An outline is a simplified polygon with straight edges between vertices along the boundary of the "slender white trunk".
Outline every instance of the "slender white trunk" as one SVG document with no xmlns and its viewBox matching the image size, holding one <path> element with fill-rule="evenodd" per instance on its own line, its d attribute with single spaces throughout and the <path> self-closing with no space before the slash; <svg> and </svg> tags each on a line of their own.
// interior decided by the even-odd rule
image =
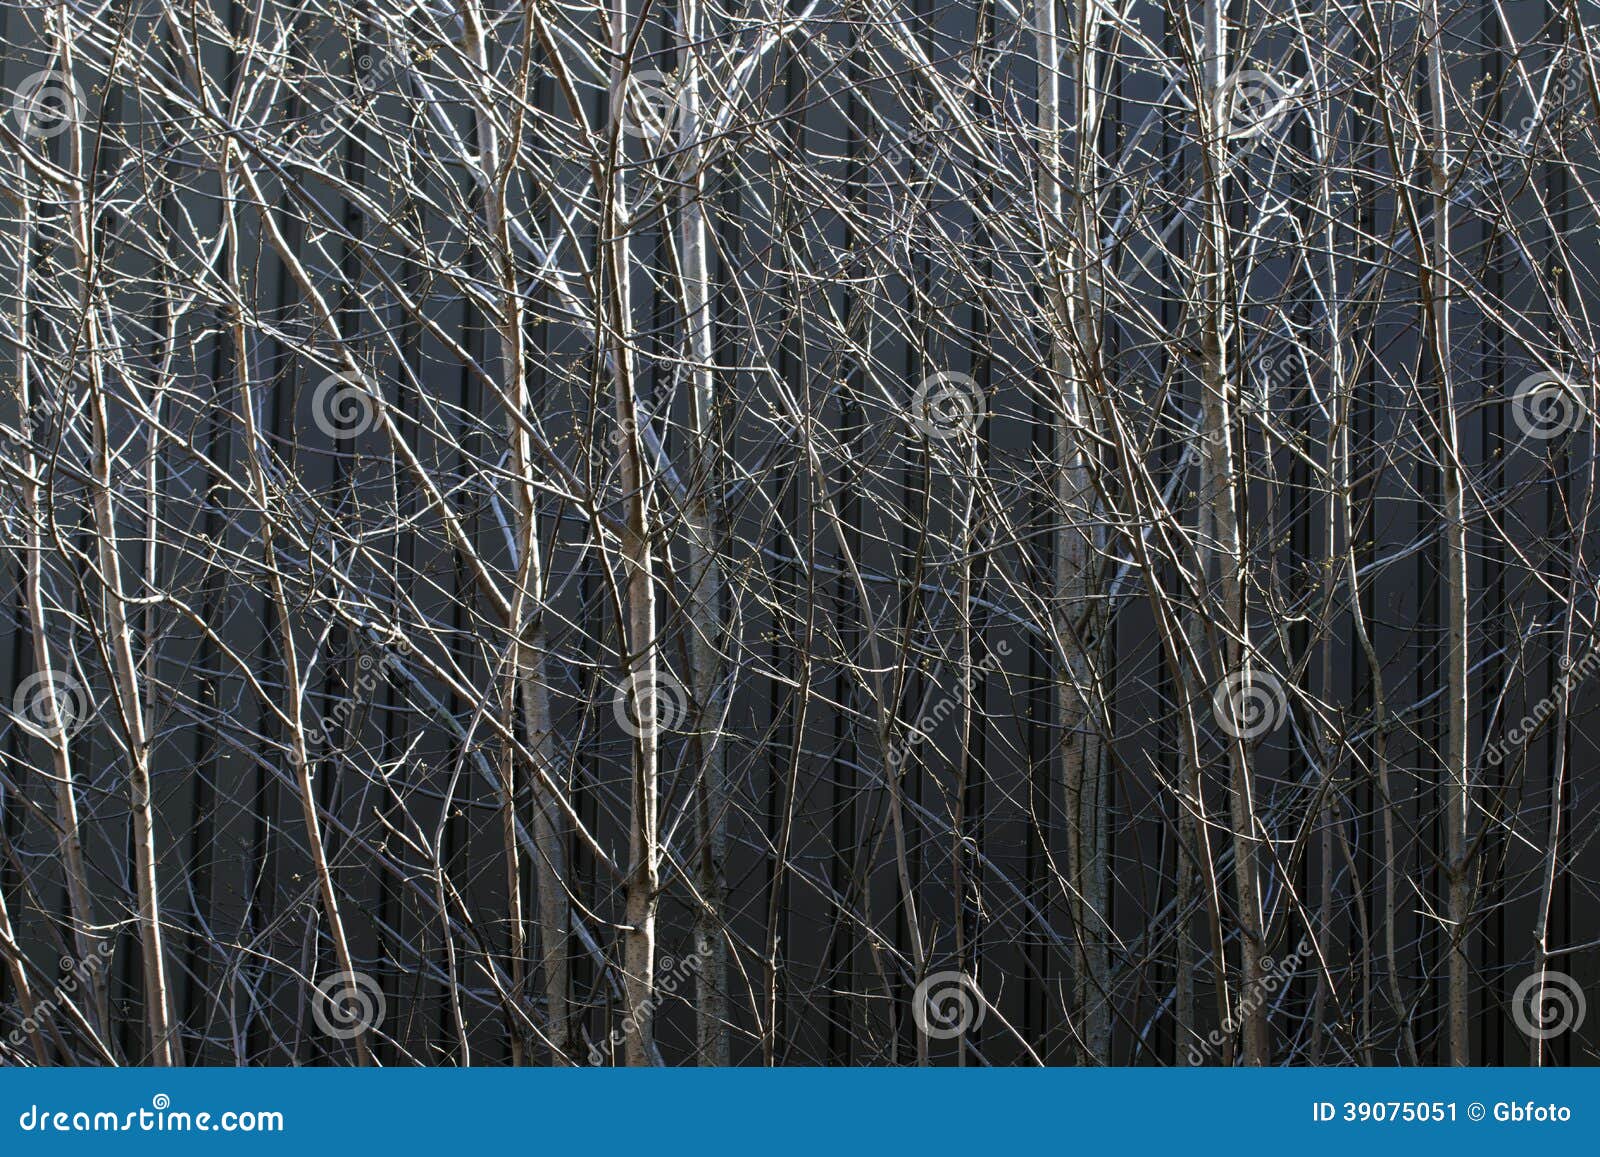
<svg viewBox="0 0 1600 1157">
<path fill-rule="evenodd" d="M 1202 115 L 1211 121 L 1203 133 L 1206 177 L 1205 222 L 1200 238 L 1200 274 L 1203 280 L 1204 309 L 1201 358 L 1203 491 L 1199 499 L 1208 509 L 1217 566 L 1223 675 L 1241 672 L 1248 678 L 1249 650 L 1243 583 L 1244 556 L 1237 504 L 1238 477 L 1232 427 L 1239 388 L 1236 370 L 1230 366 L 1228 346 L 1234 332 L 1226 210 L 1228 155 L 1228 96 L 1227 27 L 1222 0 L 1206 0 L 1204 31 Z M 1270 1060 L 1263 1004 L 1261 958 L 1265 950 L 1256 860 L 1256 829 L 1251 752 L 1244 738 L 1231 738 L 1228 747 L 1231 771 L 1230 818 L 1233 830 L 1235 888 L 1240 934 L 1240 1025 L 1245 1065 L 1263 1065 Z"/>
<path fill-rule="evenodd" d="M 36 406 L 32 385 L 31 360 L 24 349 L 18 353 L 19 402 L 26 435 L 20 450 L 22 473 L 21 494 L 25 531 L 25 603 L 36 674 L 42 676 L 47 693 L 39 704 L 46 711 L 42 729 L 51 753 L 57 820 L 69 909 L 74 922 L 73 941 L 78 960 L 91 960 L 100 940 L 93 933 L 93 908 L 85 867 L 73 765 L 67 736 L 71 721 L 62 718 L 54 689 L 67 673 L 56 671 L 44 603 L 43 561 L 46 555 L 43 527 L 48 514 L 42 502 L 39 472 L 41 464 L 33 451 L 31 418 Z M 27 336 L 31 325 L 29 305 L 32 276 L 32 204 L 25 200 L 21 204 L 16 333 Z M 91 1018 L 100 1032 L 108 1022 L 109 1005 L 104 970 L 97 968 L 90 973 Z M 19 981 L 19 992 L 26 992 L 25 978 Z"/>
<path fill-rule="evenodd" d="M 694 461 L 687 522 L 692 684 L 700 759 L 699 789 L 696 804 L 696 886 L 695 953 L 700 962 L 695 978 L 698 1058 L 701 1065 L 720 1066 L 730 1063 L 727 950 L 723 927 L 726 892 L 726 752 L 721 740 L 721 695 L 725 592 L 718 555 L 722 525 L 715 441 L 718 422 L 706 211 L 705 151 L 701 143 L 700 43 L 704 19 L 701 0 L 684 0 L 682 7 L 682 76 L 677 125 L 685 173 L 679 197 L 679 223 L 686 340 L 684 354 L 692 384 L 690 406 Z"/>
<path fill-rule="evenodd" d="M 117 691 L 115 700 L 127 748 L 130 808 L 133 822 L 135 855 L 134 872 L 141 933 L 141 955 L 150 1064 L 164 1067 L 181 1063 L 180 1043 L 174 1032 L 166 975 L 156 872 L 156 857 L 147 736 L 141 687 L 124 589 L 113 490 L 115 484 L 107 383 L 104 376 L 103 338 L 98 314 L 100 296 L 95 285 L 95 232 L 89 206 L 93 175 L 74 101 L 68 101 L 69 128 L 67 138 L 74 184 L 70 214 L 80 293 L 79 304 L 84 363 L 88 379 L 93 491 L 92 506 L 102 598 L 101 625 Z M 72 27 L 65 4 L 57 12 L 58 57 L 63 75 L 73 75 Z"/>
<path fill-rule="evenodd" d="M 569 944 L 571 917 L 560 810 L 547 785 L 563 790 L 567 779 L 556 757 L 550 704 L 546 638 L 542 619 L 543 565 L 539 535 L 539 512 L 533 485 L 533 447 L 527 424 L 533 409 L 525 371 L 524 313 L 509 219 L 508 200 L 512 168 L 505 160 L 519 151 L 523 113 L 513 110 L 511 132 L 503 150 L 495 117 L 490 114 L 491 94 L 485 91 L 477 112 L 478 154 L 490 261 L 499 290 L 500 393 L 508 407 L 507 430 L 516 482 L 518 577 L 510 614 L 512 674 L 508 695 L 520 694 L 523 716 L 534 760 L 543 774 L 535 776 L 533 827 L 539 914 L 540 952 L 547 1009 L 547 1034 L 552 1063 L 569 1063 L 573 1052 Z M 505 760 L 501 790 L 502 833 L 506 866 L 512 992 L 522 992 L 525 950 L 516 815 L 516 760 Z M 472 3 L 463 5 L 465 48 L 484 77 L 492 75 L 481 8 Z M 523 73 L 517 89 L 525 90 L 534 32 L 530 19 L 523 26 Z M 522 1060 L 521 1041 L 513 1031 L 513 1064 Z"/>
<path fill-rule="evenodd" d="M 1099 666 L 1093 659 L 1103 634 L 1103 616 L 1092 602 L 1093 571 L 1097 561 L 1094 496 L 1082 431 L 1088 419 L 1084 381 L 1098 363 L 1097 290 L 1092 272 L 1100 262 L 1094 198 L 1101 97 L 1098 87 L 1098 9 L 1092 3 L 1074 5 L 1074 26 L 1062 37 L 1053 0 L 1040 0 L 1035 9 L 1041 155 L 1037 192 L 1048 259 L 1047 291 L 1054 333 L 1051 345 L 1051 386 L 1059 391 L 1057 437 L 1057 526 L 1054 539 L 1056 634 L 1064 653 L 1057 684 L 1058 757 L 1067 826 L 1067 872 L 1074 941 L 1073 1001 L 1084 1063 L 1110 1063 L 1108 873 L 1107 756 L 1101 734 Z M 1073 150 L 1070 166 L 1063 160 L 1062 74 L 1072 90 Z"/>
<path fill-rule="evenodd" d="M 626 625 L 624 645 L 637 734 L 634 738 L 627 879 L 625 887 L 624 973 L 627 1002 L 625 1057 L 628 1066 L 648 1066 L 653 1056 L 655 922 L 659 896 L 658 762 L 660 734 L 655 597 L 646 457 L 636 415 L 631 310 L 631 222 L 623 174 L 619 170 L 627 137 L 618 131 L 616 150 L 607 171 L 609 187 L 602 230 L 610 276 L 600 311 L 606 318 L 604 341 L 611 353 L 615 414 L 620 432 L 620 483 L 625 508 L 621 550 L 625 585 Z M 622 111 L 630 35 L 628 0 L 616 0 L 612 13 L 614 66 L 611 78 L 611 109 Z"/>
</svg>

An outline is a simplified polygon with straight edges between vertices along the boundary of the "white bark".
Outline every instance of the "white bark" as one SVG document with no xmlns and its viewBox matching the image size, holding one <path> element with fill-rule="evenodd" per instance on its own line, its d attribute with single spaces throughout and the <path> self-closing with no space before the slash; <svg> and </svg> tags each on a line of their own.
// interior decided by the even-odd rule
<svg viewBox="0 0 1600 1157">
<path fill-rule="evenodd" d="M 677 129 L 685 174 L 678 199 L 685 338 L 684 356 L 692 386 L 690 404 L 694 464 L 687 522 L 692 693 L 700 767 L 696 813 L 696 891 L 695 952 L 702 963 L 695 974 L 698 1058 L 701 1065 L 724 1066 L 730 1062 L 727 947 L 724 938 L 727 837 L 726 751 L 722 742 L 722 653 L 726 596 L 718 555 L 722 532 L 716 445 L 718 414 L 714 361 L 712 292 L 705 203 L 707 153 L 700 141 L 702 122 L 700 42 L 705 32 L 702 0 L 684 0 L 682 7 L 681 74 Z"/>
</svg>

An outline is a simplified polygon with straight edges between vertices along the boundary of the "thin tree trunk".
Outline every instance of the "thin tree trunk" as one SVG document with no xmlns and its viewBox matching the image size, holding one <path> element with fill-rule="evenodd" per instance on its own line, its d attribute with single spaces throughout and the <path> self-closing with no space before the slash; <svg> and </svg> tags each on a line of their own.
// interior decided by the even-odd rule
<svg viewBox="0 0 1600 1157">
<path fill-rule="evenodd" d="M 283 581 L 275 543 L 274 513 L 262 462 L 262 437 L 257 424 L 248 333 L 243 316 L 235 306 L 231 320 L 235 370 L 239 386 L 248 475 L 260 520 L 263 560 L 279 626 L 279 642 L 284 683 L 283 714 L 288 723 L 290 753 L 301 803 L 307 842 L 336 959 L 342 973 L 356 973 L 325 848 L 302 709 L 303 689 L 290 605 Z M 228 278 L 239 300 L 243 300 L 241 273 L 237 264 L 241 246 L 232 206 L 237 202 L 237 189 L 232 168 L 232 143 L 224 142 L 218 170 L 225 197 L 224 224 L 227 230 Z M 358 1023 L 353 1042 L 360 1065 L 372 1063 L 366 1036 L 372 1026 Z M 281 253 L 288 252 L 270 219 L 263 216 Z M 259 189 L 246 176 L 246 184 L 259 205 L 266 206 Z"/>
<path fill-rule="evenodd" d="M 723 619 L 726 596 L 718 557 L 722 528 L 716 450 L 718 420 L 706 211 L 706 156 L 701 140 L 700 42 L 704 33 L 702 0 L 682 0 L 681 89 L 677 111 L 680 152 L 686 175 L 679 188 L 679 218 L 685 335 L 684 356 L 692 386 L 690 408 L 694 458 L 687 524 L 691 678 L 699 761 L 699 789 L 696 804 L 696 882 L 695 953 L 700 963 L 695 975 L 698 1060 L 701 1065 L 724 1066 L 730 1062 L 727 949 L 723 924 L 725 919 L 727 823 L 726 750 L 721 740 Z"/>
<path fill-rule="evenodd" d="M 1060 392 L 1056 452 L 1058 524 L 1054 539 L 1056 634 L 1064 655 L 1057 690 L 1058 753 L 1067 827 L 1067 883 L 1074 940 L 1073 1004 L 1084 1063 L 1109 1064 L 1110 1029 L 1107 909 L 1109 900 L 1105 815 L 1106 757 L 1100 732 L 1098 666 L 1092 655 L 1104 625 L 1090 591 L 1096 559 L 1092 488 L 1082 431 L 1087 419 L 1083 382 L 1098 360 L 1094 290 L 1088 270 L 1100 261 L 1092 195 L 1082 192 L 1094 174 L 1100 103 L 1095 39 L 1098 35 L 1097 9 L 1091 4 L 1075 5 L 1075 25 L 1063 44 L 1053 0 L 1040 0 L 1034 15 L 1039 83 L 1038 120 L 1042 151 L 1037 191 L 1049 261 L 1047 289 L 1052 325 L 1050 386 Z M 1075 123 L 1070 204 L 1063 177 L 1060 75 L 1062 62 L 1072 83 Z"/>
<path fill-rule="evenodd" d="M 1469 716 L 1468 633 L 1468 566 L 1465 500 L 1453 391 L 1449 301 L 1452 277 L 1449 208 L 1450 158 L 1446 77 L 1438 0 L 1424 0 L 1421 29 L 1427 43 L 1429 104 L 1432 128 L 1429 156 L 1433 217 L 1430 261 L 1421 272 L 1429 317 L 1430 351 L 1437 378 L 1439 435 L 1445 523 L 1444 566 L 1447 591 L 1445 712 L 1447 732 L 1445 759 L 1447 849 L 1448 1036 L 1451 1065 L 1470 1065 L 1470 966 L 1467 955 L 1471 905 L 1468 857 L 1469 786 L 1467 756 Z"/>
<path fill-rule="evenodd" d="M 141 957 L 150 1062 L 160 1067 L 181 1064 L 180 1043 L 173 1030 L 172 1008 L 166 976 L 158 890 L 148 742 L 137 661 L 129 622 L 112 493 L 114 484 L 112 441 L 99 316 L 100 296 L 95 277 L 96 241 L 89 205 L 93 177 L 75 102 L 67 101 L 71 125 L 67 136 L 75 187 L 70 213 L 80 292 L 79 306 L 84 361 L 89 383 L 93 499 L 92 504 L 102 596 L 102 628 L 111 659 L 117 693 L 115 699 L 127 749 L 130 806 L 134 830 L 136 890 L 141 934 Z M 73 75 L 72 26 L 66 5 L 57 11 L 58 54 L 63 75 Z"/>
<path fill-rule="evenodd" d="M 507 431 L 516 481 L 518 578 L 511 609 L 513 686 L 520 690 L 524 719 L 535 761 L 544 774 L 535 776 L 534 832 L 541 949 L 551 1063 L 568 1063 L 574 1048 L 570 993 L 570 903 L 559 809 L 548 798 L 547 782 L 562 787 L 567 779 L 557 764 L 548 689 L 550 685 L 542 603 L 544 584 L 532 446 L 526 422 L 532 415 L 524 353 L 524 314 L 507 208 L 512 167 L 504 163 L 495 118 L 489 115 L 490 94 L 486 91 L 477 114 L 478 147 L 490 257 L 499 290 L 500 390 L 508 408 Z M 507 913 L 513 994 L 522 991 L 525 949 L 515 810 L 516 793 L 515 762 L 507 759 L 501 804 L 507 880 Z M 466 49 L 475 59 L 482 76 L 491 76 L 486 33 L 478 4 L 463 6 Z M 523 21 L 522 68 L 516 90 L 526 91 L 532 58 L 533 21 Z M 522 105 L 514 106 L 505 154 L 514 156 L 520 149 L 524 119 Z M 521 1043 L 513 1028 L 513 1060 L 520 1063 Z"/>
<path fill-rule="evenodd" d="M 43 738 L 51 752 L 59 846 L 73 928 L 73 944 L 79 960 L 90 960 L 99 942 L 92 932 L 94 915 L 85 866 L 69 737 L 72 720 L 62 717 L 56 685 L 70 676 L 55 669 L 44 603 L 43 563 L 45 556 L 44 524 L 48 515 L 41 500 L 40 465 L 30 437 L 21 446 L 23 516 L 27 522 L 25 556 L 25 603 L 36 674 L 42 678 Z M 29 304 L 32 272 L 32 208 L 26 200 L 22 206 L 17 297 L 17 334 L 27 336 L 31 327 Z M 33 396 L 31 361 L 25 350 L 18 353 L 19 404 L 26 430 L 39 404 Z M 103 1034 L 108 1023 L 109 1008 L 104 969 L 95 969 L 91 976 L 92 1021 Z M 19 991 L 27 992 L 25 978 L 19 982 Z"/>
<path fill-rule="evenodd" d="M 1200 500 L 1208 506 L 1217 562 L 1223 675 L 1247 678 L 1250 664 L 1243 586 L 1243 549 L 1237 505 L 1238 488 L 1232 426 L 1238 383 L 1230 366 L 1228 345 L 1233 331 L 1225 189 L 1228 165 L 1227 66 L 1227 29 L 1222 0 L 1206 0 L 1202 64 L 1205 107 L 1212 121 L 1205 133 L 1205 222 L 1200 241 L 1200 274 L 1203 279 L 1204 311 L 1202 339 L 1202 449 L 1205 485 Z M 1245 1065 L 1264 1065 L 1270 1058 L 1261 991 L 1264 942 L 1255 849 L 1256 831 L 1251 754 L 1245 738 L 1230 736 L 1228 749 L 1231 772 L 1230 815 L 1233 829 L 1235 886 L 1240 936 L 1241 980 L 1240 1025 Z"/>
<path fill-rule="evenodd" d="M 627 1005 L 625 1056 L 628 1066 L 648 1066 L 653 1058 L 655 922 L 659 898 L 658 767 L 661 705 L 656 630 L 656 599 L 644 439 L 637 418 L 632 330 L 630 216 L 621 165 L 626 135 L 615 132 L 616 146 L 607 169 L 606 210 L 601 232 L 609 275 L 601 308 L 607 321 L 600 348 L 609 348 L 613 381 L 615 415 L 619 431 L 620 482 L 625 510 L 621 535 L 626 614 L 623 649 L 636 728 L 633 744 L 628 866 L 625 890 L 624 969 Z M 614 65 L 611 77 L 610 107 L 623 115 L 632 33 L 627 0 L 617 0 L 612 12 Z"/>
</svg>

